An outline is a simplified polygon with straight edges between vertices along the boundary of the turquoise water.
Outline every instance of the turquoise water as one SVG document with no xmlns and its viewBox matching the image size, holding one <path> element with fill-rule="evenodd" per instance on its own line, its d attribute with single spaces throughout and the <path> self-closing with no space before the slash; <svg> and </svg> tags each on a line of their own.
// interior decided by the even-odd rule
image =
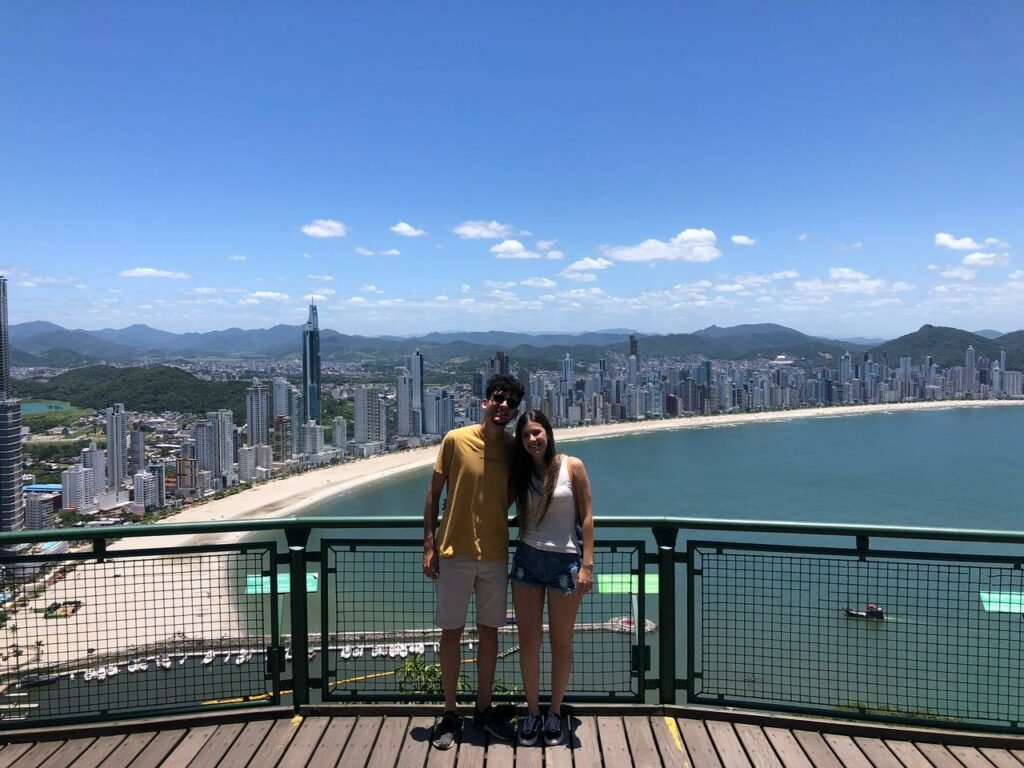
<svg viewBox="0 0 1024 768">
<path fill-rule="evenodd" d="M 71 404 L 66 402 L 49 402 L 23 401 L 21 407 L 22 415 L 34 415 L 43 413 L 67 411 L 72 408 Z"/>
<path fill-rule="evenodd" d="M 940 527 L 1024 530 L 1020 497 L 1016 492 L 1021 472 L 1020 441 L 1024 433 L 1024 406 L 960 408 L 932 411 L 879 412 L 861 416 L 837 416 L 652 433 L 565 443 L 563 450 L 584 459 L 592 482 L 595 515 L 708 517 L 726 519 L 780 520 Z M 421 515 L 429 468 L 376 484 L 308 510 L 311 515 Z"/>
</svg>

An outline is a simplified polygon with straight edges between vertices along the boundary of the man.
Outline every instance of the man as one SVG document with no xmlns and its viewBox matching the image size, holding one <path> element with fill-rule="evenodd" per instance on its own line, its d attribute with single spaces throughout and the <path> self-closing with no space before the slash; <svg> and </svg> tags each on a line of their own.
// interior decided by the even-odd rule
<svg viewBox="0 0 1024 768">
<path fill-rule="evenodd" d="M 461 660 L 461 640 L 471 596 L 475 595 L 479 646 L 477 655 L 479 684 L 474 722 L 499 740 L 512 741 L 515 733 L 510 722 L 500 717 L 490 703 L 497 661 L 498 627 L 505 623 L 507 602 L 508 510 L 512 499 L 509 480 L 509 465 L 513 440 L 506 432 L 506 425 L 514 418 L 523 395 L 522 385 L 512 376 L 498 373 L 487 382 L 481 424 L 452 430 L 445 436 L 436 461 L 425 503 L 423 573 L 436 582 L 436 624 L 441 628 L 440 663 L 446 708 L 432 735 L 432 744 L 439 749 L 449 749 L 455 744 L 462 726 L 456 712 L 456 699 Z M 447 484 L 448 498 L 440 530 L 435 538 L 441 493 Z"/>
</svg>

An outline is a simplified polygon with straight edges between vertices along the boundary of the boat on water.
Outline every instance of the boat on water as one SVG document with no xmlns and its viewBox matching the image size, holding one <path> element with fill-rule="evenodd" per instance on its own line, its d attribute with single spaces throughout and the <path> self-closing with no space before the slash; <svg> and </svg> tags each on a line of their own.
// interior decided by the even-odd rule
<svg viewBox="0 0 1024 768">
<path fill-rule="evenodd" d="M 25 688 L 49 685 L 58 682 L 59 676 L 55 674 L 29 674 L 18 680 L 16 687 L 20 689 Z"/>
<path fill-rule="evenodd" d="M 119 670 L 118 666 L 111 664 L 106 667 L 106 675 L 109 677 L 118 674 Z"/>
<path fill-rule="evenodd" d="M 138 660 L 131 660 L 127 665 L 127 671 L 130 673 L 134 673 L 138 671 Z"/>
<path fill-rule="evenodd" d="M 238 654 L 235 660 L 235 665 L 239 666 L 246 663 L 250 658 L 253 652 L 248 649 L 241 649 Z"/>
<path fill-rule="evenodd" d="M 172 665 L 170 657 L 165 654 L 157 656 L 156 663 L 158 667 L 164 669 L 169 669 Z"/>
<path fill-rule="evenodd" d="M 885 620 L 885 614 L 882 607 L 873 603 L 869 603 L 864 610 L 845 607 L 843 610 L 846 616 L 852 618 L 873 620 L 878 621 Z"/>
<path fill-rule="evenodd" d="M 140 659 L 137 664 L 138 670 L 141 671 L 147 671 L 149 666 L 147 659 Z"/>
<path fill-rule="evenodd" d="M 211 651 L 207 651 L 203 658 L 202 663 L 205 665 L 212 663 L 215 658 L 216 654 L 214 651 L 210 650 Z"/>
<path fill-rule="evenodd" d="M 362 656 L 364 651 L 363 647 L 361 645 L 357 645 L 352 647 L 351 658 L 358 658 Z"/>
<path fill-rule="evenodd" d="M 291 647 L 287 647 L 285 651 L 285 657 L 286 661 L 291 661 L 293 657 Z"/>
<path fill-rule="evenodd" d="M 352 658 L 352 647 L 349 645 L 345 645 L 339 650 L 338 655 L 340 659 L 345 660 Z"/>
<path fill-rule="evenodd" d="M 229 651 L 224 655 L 223 659 L 223 663 L 227 663 L 231 660 L 232 653 L 233 652 Z"/>
<path fill-rule="evenodd" d="M 96 670 L 95 675 L 95 680 L 103 681 L 108 677 L 106 667 L 101 667 Z"/>
<path fill-rule="evenodd" d="M 182 655 L 178 660 L 178 665 L 183 665 L 186 663 L 187 659 L 187 655 Z"/>
<path fill-rule="evenodd" d="M 86 669 L 83 675 L 84 680 L 91 681 L 95 678 L 96 674 L 93 669 Z"/>
</svg>

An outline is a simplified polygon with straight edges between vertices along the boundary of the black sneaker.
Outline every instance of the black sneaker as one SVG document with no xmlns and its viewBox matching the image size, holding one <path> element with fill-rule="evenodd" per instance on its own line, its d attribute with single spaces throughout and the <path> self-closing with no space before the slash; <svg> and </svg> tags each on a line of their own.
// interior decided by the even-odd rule
<svg viewBox="0 0 1024 768">
<path fill-rule="evenodd" d="M 515 737 L 515 732 L 509 720 L 499 715 L 493 706 L 488 706 L 483 712 L 475 711 L 474 718 L 474 724 L 489 733 L 492 737 L 501 741 L 510 742 L 514 741 Z"/>
<path fill-rule="evenodd" d="M 562 720 L 560 715 L 552 712 L 548 712 L 544 719 L 543 732 L 545 744 L 548 746 L 554 746 L 562 743 L 563 735 Z"/>
<path fill-rule="evenodd" d="M 518 735 L 518 741 L 520 745 L 529 746 L 536 744 L 540 734 L 542 722 L 540 715 L 528 714 L 519 720 Z"/>
<path fill-rule="evenodd" d="M 433 747 L 440 750 L 447 750 L 452 748 L 457 741 L 461 727 L 461 722 L 457 714 L 451 711 L 445 711 L 441 719 L 435 725 L 432 731 L 431 740 Z"/>
</svg>

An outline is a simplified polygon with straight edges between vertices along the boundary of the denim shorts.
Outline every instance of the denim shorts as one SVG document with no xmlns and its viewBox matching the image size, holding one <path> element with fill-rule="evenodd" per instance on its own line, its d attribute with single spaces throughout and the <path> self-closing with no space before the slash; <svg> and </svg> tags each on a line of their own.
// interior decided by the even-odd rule
<svg viewBox="0 0 1024 768">
<path fill-rule="evenodd" d="M 516 547 L 511 576 L 513 581 L 522 585 L 537 588 L 546 588 L 564 594 L 572 594 L 576 590 L 578 574 L 582 563 L 579 554 L 539 550 L 520 541 Z"/>
</svg>

